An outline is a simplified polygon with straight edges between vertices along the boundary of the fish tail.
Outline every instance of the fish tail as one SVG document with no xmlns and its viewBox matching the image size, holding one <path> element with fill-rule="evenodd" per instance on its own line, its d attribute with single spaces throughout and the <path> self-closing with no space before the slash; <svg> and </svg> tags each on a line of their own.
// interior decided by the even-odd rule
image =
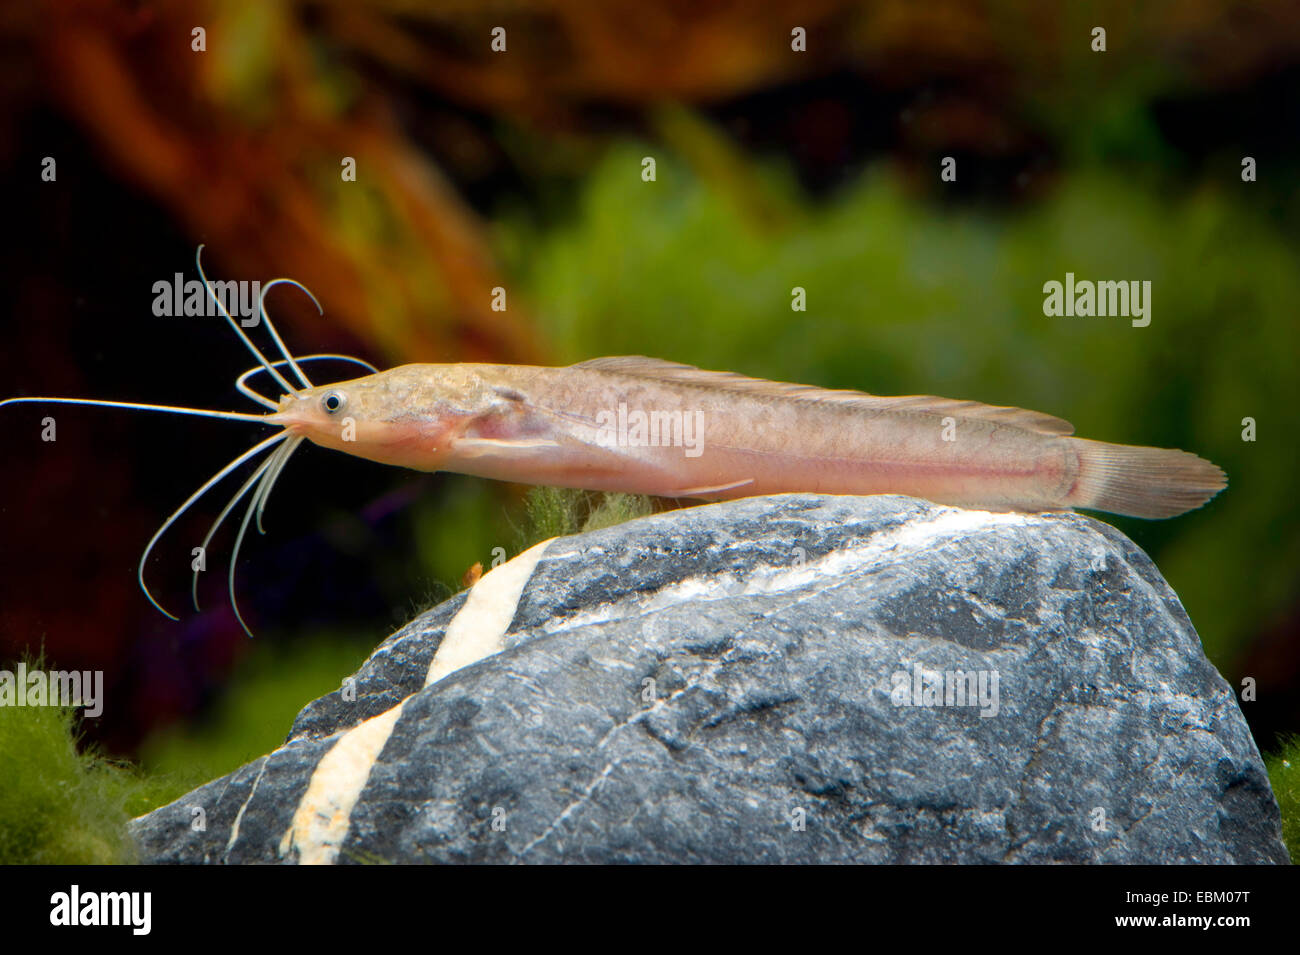
<svg viewBox="0 0 1300 955">
<path fill-rule="evenodd" d="M 1088 508 L 1129 516 L 1152 519 L 1173 517 L 1202 506 L 1227 485 L 1226 475 L 1218 466 L 1191 453 L 1179 450 L 1113 444 L 1078 438 L 1067 438 L 1078 455 L 1078 476 L 1065 501 L 1068 506 Z"/>
</svg>

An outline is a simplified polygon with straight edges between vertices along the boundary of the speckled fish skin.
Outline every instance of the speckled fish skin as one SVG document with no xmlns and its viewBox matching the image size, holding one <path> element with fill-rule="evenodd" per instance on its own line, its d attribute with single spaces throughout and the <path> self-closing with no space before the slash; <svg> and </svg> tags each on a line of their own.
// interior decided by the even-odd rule
<svg viewBox="0 0 1300 955">
<path fill-rule="evenodd" d="M 411 365 L 282 398 L 279 411 L 268 418 L 321 445 L 380 462 L 426 471 L 444 470 L 513 482 L 679 497 L 719 499 L 786 492 L 853 494 L 898 493 L 952 505 L 995 510 L 1040 511 L 1087 507 L 1144 517 L 1167 517 L 1200 506 L 1226 484 L 1219 468 L 1185 451 L 1108 444 L 1071 437 L 1070 423 L 1036 412 L 926 396 L 885 397 L 773 382 L 640 357 L 605 358 L 561 368 L 478 364 Z M 652 444 L 634 430 L 637 411 L 674 426 Z M 323 405 L 328 395 L 341 405 L 331 413 Z"/>
</svg>

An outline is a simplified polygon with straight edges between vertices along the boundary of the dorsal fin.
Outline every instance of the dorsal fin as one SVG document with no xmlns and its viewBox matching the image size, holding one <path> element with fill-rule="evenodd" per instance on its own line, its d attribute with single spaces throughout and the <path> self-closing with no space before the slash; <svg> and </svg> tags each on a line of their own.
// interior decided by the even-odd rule
<svg viewBox="0 0 1300 955">
<path fill-rule="evenodd" d="M 694 366 L 641 356 L 620 356 L 592 359 L 570 367 L 601 371 L 663 381 L 670 381 L 758 396 L 859 405 L 865 410 L 888 411 L 897 410 L 946 416 L 978 418 L 1047 435 L 1070 435 L 1075 431 L 1071 422 L 1043 413 L 1009 406 L 993 406 L 977 402 L 922 395 L 904 396 L 876 396 L 854 390 L 832 390 L 813 386 L 778 382 L 748 377 L 734 373 L 703 370 Z"/>
</svg>

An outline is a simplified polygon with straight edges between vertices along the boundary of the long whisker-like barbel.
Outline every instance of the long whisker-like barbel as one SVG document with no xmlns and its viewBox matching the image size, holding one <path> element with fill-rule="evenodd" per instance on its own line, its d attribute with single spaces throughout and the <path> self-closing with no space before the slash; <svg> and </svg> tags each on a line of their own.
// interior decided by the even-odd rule
<svg viewBox="0 0 1300 955">
<path fill-rule="evenodd" d="M 137 579 L 142 591 L 153 606 L 170 619 L 178 620 L 156 600 L 145 582 L 144 572 L 148 557 L 165 532 L 210 489 L 242 465 L 280 442 L 286 442 L 258 466 L 214 522 L 203 542 L 201 552 L 205 555 L 212 536 L 226 516 L 256 482 L 262 480 L 249 506 L 249 514 L 256 508 L 258 528 L 262 530 L 262 514 L 271 489 L 291 454 L 305 439 L 283 431 L 264 440 L 237 457 L 195 491 L 158 529 L 146 544 L 137 569 Z M 245 333 L 216 294 L 203 269 L 201 259 L 203 248 L 201 244 L 196 254 L 196 265 L 206 290 L 222 316 L 259 363 L 236 379 L 236 389 L 253 401 L 274 411 L 280 406 L 256 392 L 247 384 L 248 379 L 259 372 L 267 373 L 290 394 L 300 394 L 279 371 L 280 367 L 288 366 L 306 389 L 313 386 L 298 363 L 313 360 L 336 360 L 357 363 L 374 372 L 374 366 L 351 356 L 329 354 L 313 355 L 298 359 L 291 354 L 275 328 L 266 309 L 266 293 L 277 284 L 289 284 L 303 291 L 321 311 L 320 303 L 306 286 L 292 279 L 275 279 L 263 286 L 258 304 L 260 317 L 284 359 L 269 361 Z M 9 405 L 35 403 L 109 407 L 275 425 L 270 416 L 146 403 L 58 397 L 33 396 L 0 400 L 0 408 Z M 236 618 L 251 636 L 234 600 L 233 573 L 247 518 L 240 530 L 231 562 L 230 593 Z M 197 568 L 191 597 L 197 610 Z"/>
<path fill-rule="evenodd" d="M 245 462 L 256 456 L 260 452 L 286 439 L 288 435 L 282 432 L 264 440 L 234 460 L 206 482 L 185 501 L 158 529 L 145 547 L 138 566 L 138 581 L 146 596 L 155 607 L 165 615 L 174 620 L 179 619 L 159 604 L 153 597 L 144 581 L 144 568 L 149 555 L 157 542 L 171 525 L 193 504 L 221 480 Z M 262 468 L 266 466 L 265 461 Z"/>
<path fill-rule="evenodd" d="M 249 476 L 231 498 L 211 524 L 199 548 L 205 559 L 210 542 L 224 520 L 248 491 L 273 465 L 283 455 L 286 445 L 282 445 L 268 456 Z M 199 566 L 197 562 L 193 574 L 191 592 L 193 606 L 197 612 L 199 608 L 197 589 L 199 574 Z"/>
<path fill-rule="evenodd" d="M 253 390 L 247 383 L 250 378 L 259 373 L 263 373 L 267 370 L 259 365 L 247 370 L 236 379 L 236 389 L 255 402 L 274 410 L 279 407 L 276 403 Z M 335 354 L 315 354 L 297 358 L 296 362 L 301 362 L 330 359 L 358 364 L 366 368 L 373 373 L 377 373 L 378 369 L 366 361 L 350 356 Z M 277 367 L 288 364 L 287 359 L 270 363 Z"/>
</svg>

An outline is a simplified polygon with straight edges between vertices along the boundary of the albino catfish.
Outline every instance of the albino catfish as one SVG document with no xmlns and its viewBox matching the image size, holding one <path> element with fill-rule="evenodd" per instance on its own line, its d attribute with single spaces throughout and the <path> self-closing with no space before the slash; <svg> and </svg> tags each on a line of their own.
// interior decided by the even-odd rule
<svg viewBox="0 0 1300 955">
<path fill-rule="evenodd" d="M 887 397 L 762 380 L 644 357 L 601 358 L 566 367 L 471 364 L 410 364 L 383 372 L 347 356 L 315 355 L 294 359 L 265 313 L 265 294 L 277 284 L 302 285 L 280 278 L 263 286 L 259 312 L 284 360 L 269 361 L 232 318 L 203 273 L 200 247 L 197 262 L 205 286 L 226 320 L 260 363 L 236 380 L 237 390 L 271 411 L 263 415 L 85 399 L 25 397 L 3 401 L 102 405 L 254 422 L 282 429 L 232 461 L 186 500 L 151 538 L 140 560 L 137 579 L 149 600 L 171 618 L 144 586 L 144 565 L 157 540 L 200 496 L 251 458 L 269 451 L 221 512 L 203 542 L 205 550 L 220 523 L 254 487 L 236 538 L 228 580 L 233 607 L 235 558 L 254 513 L 259 527 L 270 489 L 302 440 L 368 459 L 423 471 L 450 471 L 517 483 L 715 500 L 785 492 L 911 495 L 943 504 L 988 510 L 1059 511 L 1082 507 L 1142 518 L 1167 518 L 1201 506 L 1227 485 L 1221 468 L 1186 451 L 1104 443 L 1075 437 L 1068 421 L 1034 411 L 928 396 Z M 313 386 L 298 363 L 325 358 L 366 365 L 370 375 L 330 385 Z M 285 393 L 276 402 L 248 387 L 248 378 L 265 371 Z M 296 387 L 278 370 L 287 366 L 301 386 Z"/>
</svg>

